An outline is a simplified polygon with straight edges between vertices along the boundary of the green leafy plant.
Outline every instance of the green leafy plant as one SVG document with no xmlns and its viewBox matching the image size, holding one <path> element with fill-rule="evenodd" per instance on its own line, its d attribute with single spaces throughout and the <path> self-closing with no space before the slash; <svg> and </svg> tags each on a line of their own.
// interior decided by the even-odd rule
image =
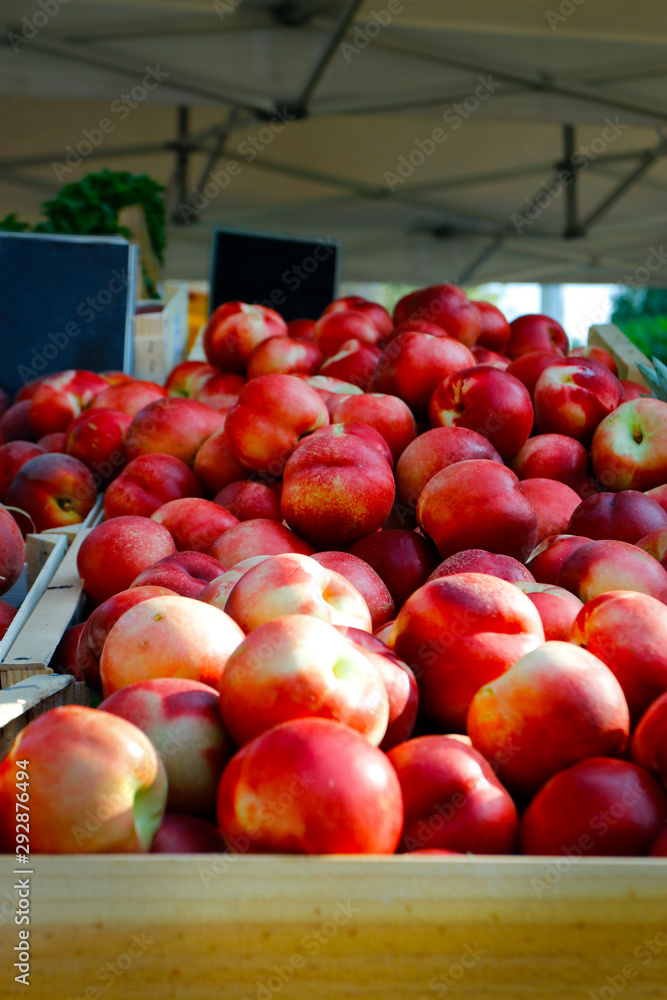
<svg viewBox="0 0 667 1000">
<path fill-rule="evenodd" d="M 614 299 L 614 308 L 611 318 L 634 344 L 647 356 L 655 356 L 667 363 L 667 289 L 659 288 L 624 288 Z"/>
<path fill-rule="evenodd" d="M 118 211 L 125 207 L 137 204 L 142 206 L 152 247 L 159 262 L 163 263 L 166 244 L 165 224 L 166 218 L 164 203 L 161 194 L 165 187 L 147 175 L 134 175 L 128 172 L 116 172 L 105 169 L 97 173 L 90 173 L 80 181 L 65 185 L 54 198 L 43 203 L 42 210 L 47 218 L 33 227 L 31 231 L 43 233 L 87 235 L 119 235 L 129 238 L 130 232 L 118 223 Z M 17 232 L 30 230 L 31 226 L 22 222 L 13 214 L 0 221 L 0 229 Z M 149 279 L 144 268 L 144 278 L 150 294 L 156 296 L 157 290 Z"/>
<path fill-rule="evenodd" d="M 651 361 L 654 366 L 654 370 L 644 365 L 638 363 L 637 367 L 645 379 L 648 385 L 653 392 L 654 396 L 662 401 L 667 402 L 667 366 L 659 358 L 652 356 Z"/>
</svg>

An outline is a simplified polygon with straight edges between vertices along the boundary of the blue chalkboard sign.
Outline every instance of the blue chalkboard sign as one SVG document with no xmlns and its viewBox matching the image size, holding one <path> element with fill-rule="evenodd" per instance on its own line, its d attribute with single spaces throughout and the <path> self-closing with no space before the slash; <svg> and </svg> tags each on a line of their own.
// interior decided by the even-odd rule
<svg viewBox="0 0 667 1000">
<path fill-rule="evenodd" d="M 277 311 L 286 321 L 303 318 L 318 319 L 329 302 L 337 297 L 341 261 L 340 244 L 331 238 L 316 239 L 241 231 L 217 227 L 213 232 L 210 305 L 211 311 L 224 302 L 237 300 L 248 303 L 264 305 Z"/>
<path fill-rule="evenodd" d="M 0 386 L 12 395 L 25 383 L 44 374 L 72 368 L 132 371 L 132 322 L 135 298 L 137 248 L 121 237 L 89 237 L 0 232 Z"/>
</svg>

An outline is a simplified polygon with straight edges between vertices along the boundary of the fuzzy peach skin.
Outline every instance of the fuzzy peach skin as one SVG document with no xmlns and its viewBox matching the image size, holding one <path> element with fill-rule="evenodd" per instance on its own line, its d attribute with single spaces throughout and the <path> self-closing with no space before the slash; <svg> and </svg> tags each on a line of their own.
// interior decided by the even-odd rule
<svg viewBox="0 0 667 1000">
<path fill-rule="evenodd" d="M 532 430 L 534 419 L 533 407 L 529 392 L 521 382 L 509 373 L 490 366 L 479 365 L 460 370 L 446 378 L 436 388 L 431 399 L 429 409 L 429 419 L 432 426 L 460 426 L 476 431 L 488 439 L 504 460 L 512 458 L 526 442 Z"/>
<path fill-rule="evenodd" d="M 575 858 L 599 856 L 640 856 L 648 853 L 667 818 L 667 797 L 655 779 L 645 770 L 627 761 L 601 757 L 593 757 L 578 763 L 552 777 L 533 799 L 522 817 L 520 835 L 522 853 L 529 855 L 568 855 L 570 865 Z"/>
<path fill-rule="evenodd" d="M 239 401 L 227 414 L 224 429 L 225 441 L 230 451 L 240 464 L 253 471 L 266 472 L 275 477 L 281 475 L 288 459 L 301 437 L 330 422 L 326 407 L 316 391 L 292 375 L 275 374 L 257 377 L 245 385 L 239 395 Z"/>
<path fill-rule="evenodd" d="M 145 586 L 124 590 L 108 598 L 92 611 L 83 626 L 76 651 L 76 666 L 83 680 L 100 695 L 103 689 L 100 674 L 100 660 L 107 635 L 113 626 L 125 612 L 137 604 L 155 597 L 166 596 L 173 592 L 166 588 L 157 586 Z"/>
<path fill-rule="evenodd" d="M 622 389 L 618 380 L 605 365 L 588 358 L 568 358 L 555 362 L 543 371 L 536 383 L 534 394 L 536 423 L 540 433 L 560 433 L 569 435 L 586 444 L 590 441 L 598 425 L 619 405 Z"/>
<path fill-rule="evenodd" d="M 352 546 L 351 553 L 362 559 L 374 569 L 386 585 L 394 602 L 396 610 L 400 609 L 410 595 L 425 583 L 438 561 L 437 551 L 430 540 L 413 531 L 402 529 L 390 529 L 371 533 L 362 538 Z"/>
<path fill-rule="evenodd" d="M 510 358 L 515 359 L 527 353 L 536 351 L 555 350 L 567 353 L 569 346 L 568 338 L 562 326 L 555 320 L 543 314 L 528 314 L 518 317 L 510 323 L 510 335 L 505 352 Z"/>
<path fill-rule="evenodd" d="M 462 427 L 439 427 L 427 431 L 422 434 L 405 449 L 396 465 L 396 487 L 398 501 L 409 510 L 415 511 L 420 493 L 429 480 L 438 472 L 454 463 L 467 460 L 486 459 L 502 464 L 502 459 L 488 439 L 474 430 Z"/>
<path fill-rule="evenodd" d="M 310 556 L 313 552 L 313 547 L 305 540 L 283 525 L 272 520 L 259 518 L 241 522 L 226 531 L 212 546 L 209 553 L 229 570 L 241 562 L 255 556 L 266 556 L 294 552 Z"/>
<path fill-rule="evenodd" d="M 442 381 L 462 369 L 468 369 L 475 365 L 475 358 L 465 345 L 449 337 L 434 337 L 420 332 L 406 332 L 392 339 L 377 362 L 376 369 L 370 384 L 370 391 L 390 394 L 402 399 L 410 408 L 417 419 L 426 421 L 432 395 Z"/>
<path fill-rule="evenodd" d="M 308 556 L 295 553 L 288 553 L 269 557 L 246 571 L 233 588 L 226 602 L 225 610 L 237 623 L 246 634 L 269 621 L 289 615 L 311 615 L 331 624 L 350 625 L 368 632 L 372 631 L 371 615 L 367 604 L 359 591 L 344 577 Z"/>
<path fill-rule="evenodd" d="M 417 425 L 411 410 L 404 401 L 393 395 L 373 392 L 358 395 L 334 395 L 327 401 L 331 423 L 364 423 L 373 427 L 382 435 L 389 446 L 395 463 L 400 456 L 406 448 L 417 437 Z"/>
<path fill-rule="evenodd" d="M 399 841 L 403 822 L 403 806 L 400 786 L 394 770 L 385 755 L 352 729 L 327 719 L 303 718 L 273 728 L 242 748 L 232 759 L 225 770 L 219 786 L 217 812 L 218 825 L 230 850 L 241 853 L 343 854 L 394 854 Z"/>
<path fill-rule="evenodd" d="M 90 409 L 108 408 L 125 413 L 132 418 L 145 407 L 155 401 L 166 397 L 168 393 L 166 389 L 150 381 L 131 380 L 120 384 L 113 384 L 102 390 L 93 400 L 90 405 Z"/>
<path fill-rule="evenodd" d="M 165 526 L 172 536 L 176 548 L 180 551 L 193 551 L 207 553 L 214 542 L 230 528 L 239 523 L 237 517 L 223 506 L 198 497 L 187 497 L 170 501 L 164 504 L 151 514 L 151 519 Z"/>
<path fill-rule="evenodd" d="M 428 582 L 408 599 L 398 615 L 387 643 L 395 654 L 413 669 L 418 682 L 421 712 L 426 718 L 453 732 L 465 732 L 466 715 L 472 698 L 479 688 L 507 671 L 518 659 L 544 642 L 544 631 L 538 611 L 528 597 L 508 581 L 476 573 L 464 573 Z"/>
<path fill-rule="evenodd" d="M 362 537 L 380 528 L 390 513 L 394 499 L 394 480 L 391 468 L 373 446 L 352 435 L 311 438 L 296 449 L 285 466 L 281 504 L 284 519 L 291 528 L 317 548 L 324 549 L 341 549 L 349 547 Z"/>
<path fill-rule="evenodd" d="M 92 529 L 82 541 L 77 554 L 77 570 L 82 579 L 84 590 L 94 603 L 99 604 L 111 596 L 127 589 L 139 573 L 161 559 L 176 552 L 173 540 L 167 529 L 148 518 L 130 516 L 116 518 L 104 522 Z"/>
<path fill-rule="evenodd" d="M 573 512 L 565 530 L 570 533 L 585 535 L 594 540 L 605 539 L 614 539 L 634 544 L 650 532 L 667 527 L 667 512 L 652 498 L 639 491 L 627 490 L 619 493 L 603 492 L 589 497 L 582 501 Z"/>
<path fill-rule="evenodd" d="M 337 720 L 362 734 L 372 745 L 378 745 L 385 735 L 389 718 L 389 703 L 385 684 L 377 668 L 367 657 L 329 624 L 313 616 L 297 614 L 274 619 L 253 630 L 230 656 L 219 682 L 221 716 L 235 743 L 242 745 L 277 725 L 295 718 L 318 717 Z"/>
<path fill-rule="evenodd" d="M 204 330 L 203 343 L 205 353 L 208 361 L 222 371 L 243 373 L 252 352 L 259 343 L 273 336 L 287 336 L 287 326 L 281 316 L 271 308 L 234 301 L 219 306 L 212 314 Z"/>
<path fill-rule="evenodd" d="M 667 604 L 667 571 L 650 555 L 638 547 L 625 542 L 613 540 L 598 540 L 589 542 L 579 547 L 567 557 L 558 574 L 557 583 L 574 593 L 585 603 L 601 594 L 617 590 L 635 591 L 647 594 Z"/>
<path fill-rule="evenodd" d="M 156 453 L 171 455 L 192 467 L 198 450 L 205 440 L 223 425 L 222 415 L 198 400 L 176 397 L 167 397 L 150 403 L 136 414 L 126 434 L 125 450 L 128 461 L 147 454 Z"/>
<path fill-rule="evenodd" d="M 489 552 L 481 549 L 468 549 L 457 553 L 447 558 L 436 567 L 430 575 L 427 582 L 436 579 L 461 573 L 480 573 L 500 578 L 511 582 L 522 581 L 534 581 L 534 577 L 524 565 L 512 557 Z"/>
<path fill-rule="evenodd" d="M 574 533 L 577 529 L 572 522 L 574 513 L 580 505 L 580 497 L 573 489 L 561 482 L 543 478 L 530 478 L 520 481 L 520 491 L 534 509 L 538 523 L 538 531 L 537 544 L 551 536 L 568 531 Z M 580 527 L 583 534 L 585 525 Z"/>
<path fill-rule="evenodd" d="M 667 691 L 667 608 L 664 603 L 646 594 L 632 591 L 617 590 L 604 593 L 588 601 L 578 615 L 570 632 L 569 641 L 586 649 L 604 661 L 618 679 L 629 705 L 633 726 L 653 702 Z"/>
<path fill-rule="evenodd" d="M 582 443 L 567 435 L 559 434 L 539 434 L 528 439 L 509 464 L 520 480 L 535 478 L 555 480 L 565 484 L 578 492 L 588 480 L 590 469 L 590 454 Z"/>
<path fill-rule="evenodd" d="M 584 605 L 576 596 L 563 588 L 553 585 L 527 581 L 518 579 L 511 582 L 527 595 L 537 609 L 541 619 L 547 641 L 554 640 L 569 641 L 571 630 L 577 616 Z"/>
<path fill-rule="evenodd" d="M 0 763 L 0 853 L 24 853 L 19 846 L 27 842 L 17 837 L 17 820 L 25 814 L 29 831 L 29 854 L 129 853 L 147 852 L 164 814 L 167 795 L 167 781 L 164 768 L 154 747 L 144 733 L 124 719 L 109 716 L 87 707 L 68 705 L 55 708 L 36 718 L 17 735 L 6 757 Z M 19 812 L 17 776 L 27 774 L 29 812 Z M 28 761 L 27 773 L 18 763 Z"/>
<path fill-rule="evenodd" d="M 518 819 L 515 805 L 487 762 L 475 749 L 447 736 L 436 735 L 416 738 L 403 743 L 389 751 L 388 757 L 398 776 L 404 800 L 405 817 L 400 849 L 406 851 L 436 848 L 479 854 L 505 854 L 513 852 L 517 839 Z"/>
<path fill-rule="evenodd" d="M 16 520 L 24 534 L 82 522 L 92 509 L 97 497 L 97 484 L 91 472 L 81 461 L 68 455 L 52 453 L 44 453 L 36 456 L 25 463 L 18 471 L 6 494 L 6 505 L 16 509 Z"/>
<path fill-rule="evenodd" d="M 431 478 L 422 491 L 417 506 L 417 520 L 422 531 L 433 540 L 443 558 L 465 549 L 480 548 L 506 555 L 525 561 L 535 547 L 538 535 L 538 521 L 533 507 L 521 492 L 519 480 L 508 468 L 489 460 L 470 460 L 457 463 L 444 469 Z"/>
<path fill-rule="evenodd" d="M 519 659 L 507 672 L 479 689 L 472 700 L 467 718 L 467 730 L 474 747 L 493 764 L 500 780 L 513 791 L 528 795 L 535 793 L 553 775 L 578 761 L 594 756 L 618 756 L 628 744 L 630 722 L 628 707 L 620 684 L 603 662 L 593 655 L 566 642 L 549 641 Z"/>
<path fill-rule="evenodd" d="M 546 538 L 536 546 L 526 563 L 527 567 L 533 575 L 536 581 L 543 584 L 556 585 L 561 568 L 568 556 L 578 548 L 593 540 L 586 537 L 576 535 L 558 534 Z"/>
<path fill-rule="evenodd" d="M 137 727 L 148 737 L 160 756 L 168 778 L 167 809 L 207 816 L 214 814 L 218 784 L 224 767 L 233 754 L 233 746 L 221 720 L 218 691 L 199 682 L 178 678 L 158 678 L 129 685 L 100 703 L 99 710 L 125 719 Z"/>
<path fill-rule="evenodd" d="M 216 688 L 230 654 L 244 639 L 243 631 L 228 615 L 214 607 L 187 597 L 171 595 L 150 599 L 132 607 L 120 617 L 107 635 L 100 661 L 100 674 L 105 698 L 132 683 L 159 677 L 174 677 L 196 680 Z"/>
<path fill-rule="evenodd" d="M 136 515 L 148 518 L 162 505 L 172 500 L 190 497 L 201 497 L 202 493 L 200 482 L 190 468 L 178 458 L 167 454 L 146 454 L 132 460 L 109 486 L 104 497 L 104 512 L 107 520 L 122 516 Z"/>
<path fill-rule="evenodd" d="M 592 463 L 596 476 L 605 489 L 615 492 L 628 489 L 645 491 L 662 486 L 667 482 L 667 403 L 651 397 L 642 397 L 622 403 L 598 425 L 591 446 Z"/>
<path fill-rule="evenodd" d="M 266 559 L 271 558 L 267 554 L 248 558 L 236 564 L 233 568 L 226 571 L 208 584 L 198 595 L 198 599 L 214 606 L 224 612 L 230 594 L 235 585 L 246 571 Z"/>
<path fill-rule="evenodd" d="M 370 612 L 373 632 L 395 618 L 395 606 L 387 586 L 375 570 L 364 560 L 350 553 L 335 551 L 316 552 L 312 558 L 326 569 L 341 575 L 360 593 L 367 605 Z"/>
</svg>

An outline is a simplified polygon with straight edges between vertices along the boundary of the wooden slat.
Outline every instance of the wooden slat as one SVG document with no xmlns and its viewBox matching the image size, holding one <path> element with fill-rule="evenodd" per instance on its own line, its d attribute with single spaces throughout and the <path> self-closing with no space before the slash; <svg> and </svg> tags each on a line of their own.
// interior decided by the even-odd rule
<svg viewBox="0 0 667 1000">
<path fill-rule="evenodd" d="M 599 346 L 607 350 L 613 357 L 617 365 L 620 378 L 635 381 L 648 388 L 646 381 L 637 367 L 639 363 L 652 367 L 650 361 L 625 335 L 616 325 L 612 324 L 590 326 L 588 340 L 589 345 Z"/>
<path fill-rule="evenodd" d="M 76 565 L 77 554 L 81 543 L 91 529 L 82 526 L 42 597 L 32 612 L 27 625 L 23 628 L 0 667 L 0 686 L 5 687 L 33 674 L 49 672 L 50 661 L 65 630 L 82 609 L 85 597 Z"/>
<path fill-rule="evenodd" d="M 90 705 L 90 692 L 86 685 L 80 682 L 75 682 L 71 676 L 58 674 L 42 674 L 20 681 L 10 688 L 0 691 L 0 760 L 6 755 L 17 733 L 34 718 L 58 705 L 71 704 Z"/>
<path fill-rule="evenodd" d="M 83 997 L 87 987 L 100 988 L 100 969 L 116 968 L 109 983 L 127 1000 L 211 1000 L 214 996 L 232 1000 L 313 1000 L 432 1000 L 445 995 L 467 1000 L 588 1000 L 611 980 L 628 983 L 624 998 L 655 1000 L 667 996 L 667 864 L 656 860 L 473 858 L 419 861 L 400 858 L 159 856 L 34 856 L 31 883 L 31 998 Z M 0 937 L 0 956 L 8 970 L 17 929 Z M 12 886 L 12 859 L 4 859 L 3 885 Z"/>
<path fill-rule="evenodd" d="M 53 579 L 64 556 L 67 546 L 66 537 L 50 537 L 42 535 L 28 536 L 26 548 L 27 552 L 27 577 L 29 589 L 0 643 L 0 689 L 23 678 L 17 671 L 8 671 L 5 667 L 6 660 L 10 657 L 13 649 L 23 629 L 27 627 L 31 617 Z"/>
</svg>

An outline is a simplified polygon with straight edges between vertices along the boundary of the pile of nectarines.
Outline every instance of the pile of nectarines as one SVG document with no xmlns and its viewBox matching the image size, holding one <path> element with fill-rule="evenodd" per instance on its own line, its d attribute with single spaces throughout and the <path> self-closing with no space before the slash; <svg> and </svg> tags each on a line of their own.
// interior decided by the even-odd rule
<svg viewBox="0 0 667 1000">
<path fill-rule="evenodd" d="M 269 308 L 232 301 L 215 310 L 204 331 L 205 362 L 185 361 L 160 386 L 117 373 L 61 372 L 26 384 L 0 420 L 0 567 L 5 591 L 21 572 L 24 533 L 82 521 L 104 490 L 104 520 L 81 541 L 77 562 L 88 604 L 87 619 L 67 630 L 53 664 L 88 685 L 100 707 L 61 706 L 40 716 L 21 731 L 0 767 L 0 849 L 18 851 L 15 817 L 17 767 L 29 775 L 30 849 L 34 852 L 181 851 L 479 854 L 667 855 L 667 406 L 636 383 L 620 381 L 612 355 L 597 347 L 571 349 L 563 327 L 545 315 L 520 316 L 510 324 L 492 303 L 470 301 L 460 288 L 441 284 L 401 299 L 393 313 L 356 295 L 333 302 L 319 319 L 287 322 Z"/>
</svg>

